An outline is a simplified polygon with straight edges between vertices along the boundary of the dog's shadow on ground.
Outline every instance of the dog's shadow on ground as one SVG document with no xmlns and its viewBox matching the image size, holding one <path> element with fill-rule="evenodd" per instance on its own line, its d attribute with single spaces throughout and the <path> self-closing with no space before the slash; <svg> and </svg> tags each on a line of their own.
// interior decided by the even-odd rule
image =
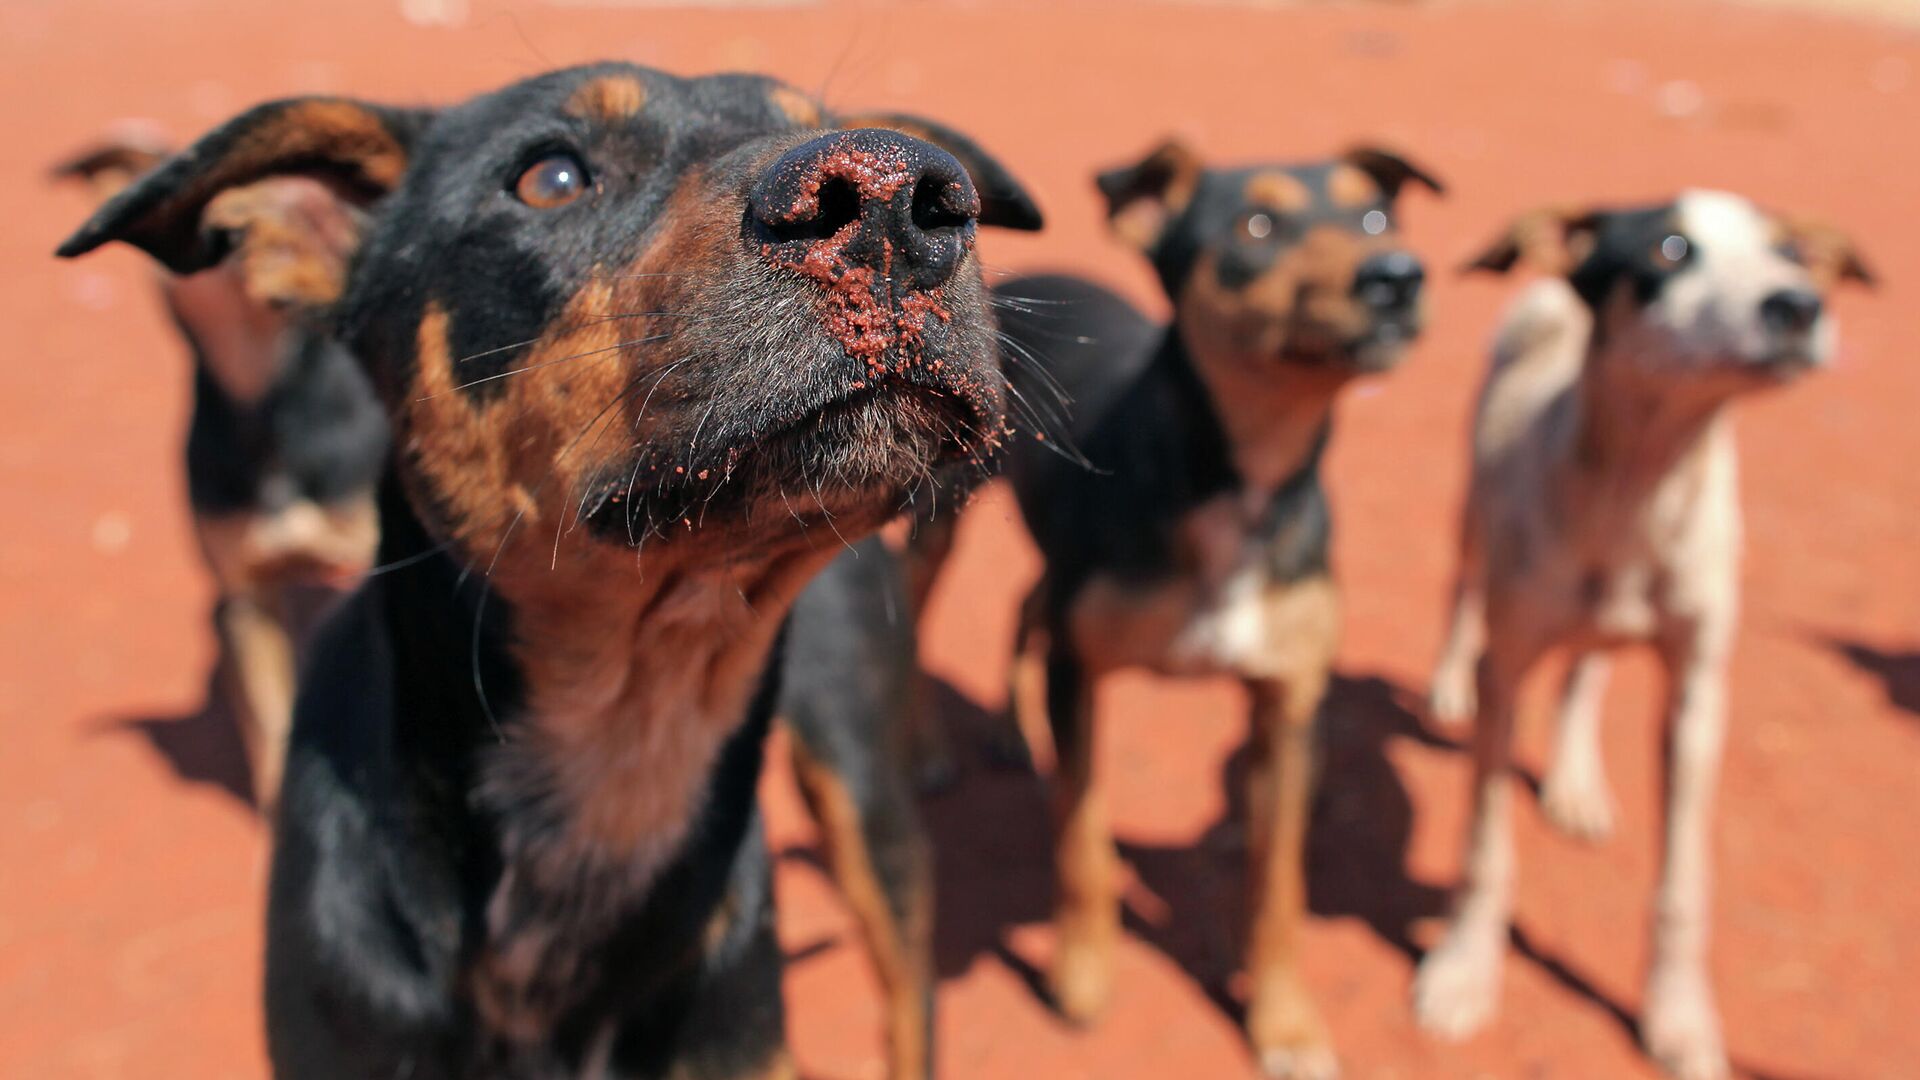
<svg viewBox="0 0 1920 1080">
<path fill-rule="evenodd" d="M 177 715 L 152 715 L 108 718 L 97 722 L 91 729 L 95 735 L 119 736 L 132 735 L 144 739 L 180 780 L 190 785 L 212 787 L 250 809 L 255 807 L 246 752 L 238 727 L 219 690 L 221 674 L 217 668 L 209 672 L 203 706 Z"/>
<path fill-rule="evenodd" d="M 1408 979 L 1424 952 L 1412 932 L 1420 921 L 1445 915 L 1449 892 L 1444 886 L 1411 879 L 1405 869 L 1415 807 L 1386 751 L 1402 738 L 1464 756 L 1468 746 L 1423 726 L 1413 693 L 1379 676 L 1337 677 L 1326 702 L 1321 781 L 1308 840 L 1308 904 L 1314 917 L 1356 917 L 1408 959 Z M 936 853 L 937 877 L 935 961 L 939 978 L 959 977 L 981 956 L 990 954 L 1025 980 L 1039 1000 L 1049 999 L 1044 972 L 1007 942 L 1013 927 L 1049 922 L 1054 889 L 1046 793 L 1042 779 L 1025 770 L 984 768 L 969 760 L 957 785 L 922 802 Z M 1245 746 L 1231 755 L 1215 782 L 1226 784 L 1228 811 L 1192 844 L 1162 847 L 1121 841 L 1119 850 L 1139 881 L 1122 909 L 1126 931 L 1175 962 L 1222 1012 L 1239 1023 L 1244 1007 L 1228 989 L 1241 961 L 1246 913 Z M 1590 1002 L 1637 1040 L 1639 1018 L 1566 961 L 1542 948 L 1517 924 L 1512 933 L 1513 949 L 1571 993 Z M 998 721 L 948 684 L 935 680 L 932 706 L 948 731 L 989 732 Z M 1734 1072 L 1754 1080 L 1790 1080 L 1735 1061 Z M 1516 780 L 1538 795 L 1539 777 L 1516 768 Z"/>
<path fill-rule="evenodd" d="M 1823 637 L 1822 643 L 1880 682 L 1890 704 L 1913 717 L 1920 718 L 1920 651 L 1884 650 L 1860 641 Z"/>
<path fill-rule="evenodd" d="M 1413 804 L 1385 752 L 1390 741 L 1403 737 L 1459 750 L 1422 727 L 1407 692 L 1375 677 L 1337 679 L 1326 704 L 1324 778 L 1309 838 L 1309 906 L 1320 917 L 1357 917 L 1409 958 L 1419 955 L 1410 933 L 1415 921 L 1444 913 L 1446 891 L 1408 878 L 1403 864 L 1412 829 Z M 1049 921 L 1053 886 L 1046 794 L 1039 778 L 1021 771 L 969 768 L 960 786 L 924 803 L 938 863 L 936 963 L 943 978 L 964 972 L 981 954 L 992 954 L 1021 974 L 1044 997 L 1044 976 L 1006 943 L 1009 928 Z M 1240 961 L 1245 919 L 1245 748 L 1230 757 L 1216 782 L 1226 784 L 1228 812 L 1193 843 L 1166 847 L 1122 842 L 1119 850 L 1138 880 L 1122 915 L 1129 933 L 1170 957 L 1230 1016 L 1240 1011 L 1226 988 Z M 949 730 L 979 730 L 991 722 L 973 702 L 941 683 L 933 700 Z"/>
</svg>

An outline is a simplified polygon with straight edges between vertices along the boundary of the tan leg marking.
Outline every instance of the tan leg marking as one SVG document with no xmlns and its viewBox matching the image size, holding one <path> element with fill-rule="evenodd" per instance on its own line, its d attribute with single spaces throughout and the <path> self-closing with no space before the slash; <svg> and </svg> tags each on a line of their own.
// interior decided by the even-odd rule
<svg viewBox="0 0 1920 1080">
<path fill-rule="evenodd" d="M 1267 601 L 1275 653 L 1272 676 L 1248 682 L 1252 706 L 1249 784 L 1250 847 L 1248 884 L 1252 917 L 1247 966 L 1251 988 L 1246 1022 L 1249 1039 L 1266 1075 L 1304 1080 L 1330 1080 L 1339 1073 L 1330 1036 L 1300 975 L 1300 937 L 1306 909 L 1305 850 L 1312 803 L 1315 722 L 1328 685 L 1340 622 L 1337 589 L 1324 578 L 1280 588 Z"/>
<path fill-rule="evenodd" d="M 271 823 L 277 812 L 279 791 L 291 721 L 295 679 L 294 649 L 279 598 L 263 593 L 230 595 L 222 600 L 217 618 L 226 682 L 226 694 L 247 751 L 255 799 L 262 818 Z"/>
<path fill-rule="evenodd" d="M 811 756 L 796 740 L 792 746 L 795 771 L 803 794 L 820 827 L 829 865 L 836 882 L 860 928 L 881 981 L 886 1001 L 890 1075 L 898 1080 L 914 1080 L 927 1074 L 927 996 L 931 975 L 932 894 L 923 858 L 911 886 L 910 906 L 904 917 L 897 916 L 880 879 L 862 827 L 860 808 L 840 777 Z"/>
<path fill-rule="evenodd" d="M 1113 958 L 1119 934 L 1116 862 L 1104 790 L 1095 767 L 1094 683 L 1079 676 L 1073 688 L 1049 686 L 1049 697 L 1056 701 L 1065 693 L 1072 694 L 1072 716 L 1053 718 L 1053 723 L 1071 725 L 1070 738 L 1057 740 L 1053 808 L 1058 896 L 1055 911 L 1056 950 L 1051 979 L 1057 1006 L 1069 1021 L 1089 1024 L 1105 1007 L 1111 992 Z"/>
</svg>

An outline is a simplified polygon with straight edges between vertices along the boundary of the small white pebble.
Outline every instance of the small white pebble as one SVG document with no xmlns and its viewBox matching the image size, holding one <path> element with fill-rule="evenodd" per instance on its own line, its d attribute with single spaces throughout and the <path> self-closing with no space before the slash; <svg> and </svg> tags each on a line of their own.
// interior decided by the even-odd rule
<svg viewBox="0 0 1920 1080">
<path fill-rule="evenodd" d="M 1661 114 L 1675 118 L 1684 118 L 1699 114 L 1705 103 L 1705 94 L 1697 84 L 1687 80 L 1674 80 L 1661 85 L 1657 97 L 1657 107 Z"/>
<path fill-rule="evenodd" d="M 125 514 L 111 510 L 96 519 L 92 531 L 92 541 L 96 550 L 105 554 L 117 554 L 125 549 L 130 542 L 132 529 L 131 521 Z"/>
</svg>

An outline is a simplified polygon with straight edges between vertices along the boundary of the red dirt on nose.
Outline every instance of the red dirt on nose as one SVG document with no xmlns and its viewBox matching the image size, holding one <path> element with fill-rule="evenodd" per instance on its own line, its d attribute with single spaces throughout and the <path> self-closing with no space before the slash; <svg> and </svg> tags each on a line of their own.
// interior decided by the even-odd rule
<svg viewBox="0 0 1920 1080">
<path fill-rule="evenodd" d="M 818 213 L 820 189 L 830 179 L 842 179 L 852 185 L 862 201 L 890 201 L 913 177 L 904 154 L 896 147 L 889 146 L 877 151 L 868 151 L 844 145 L 820 160 L 809 178 L 803 183 L 791 209 L 789 220 L 800 220 Z"/>
</svg>

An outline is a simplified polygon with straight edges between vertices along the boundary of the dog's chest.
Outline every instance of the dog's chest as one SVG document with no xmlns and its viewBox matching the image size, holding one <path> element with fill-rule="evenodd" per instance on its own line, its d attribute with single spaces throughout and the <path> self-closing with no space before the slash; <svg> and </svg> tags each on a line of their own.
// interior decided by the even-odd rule
<svg viewBox="0 0 1920 1080">
<path fill-rule="evenodd" d="M 1294 668 L 1295 651 L 1319 652 L 1320 640 L 1331 632 L 1318 603 L 1302 604 L 1298 596 L 1309 583 L 1316 594 L 1325 583 L 1324 575 L 1301 576 L 1283 555 L 1296 540 L 1286 523 L 1278 531 L 1259 528 L 1258 517 L 1237 493 L 1204 502 L 1175 523 L 1169 561 L 1160 572 L 1146 577 L 1096 574 L 1074 598 L 1069 620 L 1076 651 L 1091 671 L 1138 666 L 1170 675 L 1232 674 L 1247 677 L 1276 676 Z"/>
</svg>

